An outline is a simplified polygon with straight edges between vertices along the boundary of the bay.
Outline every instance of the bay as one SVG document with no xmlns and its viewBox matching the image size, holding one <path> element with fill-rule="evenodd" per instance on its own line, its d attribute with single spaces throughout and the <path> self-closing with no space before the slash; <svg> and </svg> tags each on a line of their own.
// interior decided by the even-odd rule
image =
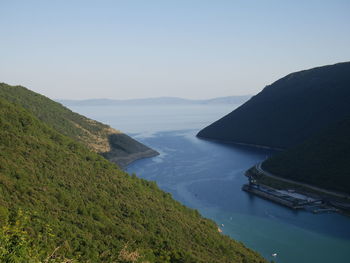
<svg viewBox="0 0 350 263">
<path fill-rule="evenodd" d="M 348 262 L 348 253 L 350 249 L 350 218 L 335 213 L 323 214 L 314 214 L 302 211 L 295 211 L 248 194 L 242 191 L 241 186 L 247 182 L 243 172 L 272 153 L 272 151 L 202 140 L 194 136 L 202 128 L 235 109 L 232 105 L 155 105 L 153 106 L 83 106 L 69 107 L 73 110 L 91 118 L 101 121 L 110 125 L 114 128 L 119 129 L 160 152 L 159 156 L 152 158 L 136 161 L 127 168 L 127 172 L 134 173 L 138 176 L 149 180 L 156 181 L 160 188 L 172 194 L 175 199 L 186 205 L 199 211 L 202 215 L 215 221 L 225 234 L 244 243 L 248 247 L 254 249 L 270 260 L 280 263 L 308 263 L 313 262 L 324 263 L 329 262 L 342 263 Z M 273 257 L 272 253 L 277 253 L 277 257 Z"/>
</svg>

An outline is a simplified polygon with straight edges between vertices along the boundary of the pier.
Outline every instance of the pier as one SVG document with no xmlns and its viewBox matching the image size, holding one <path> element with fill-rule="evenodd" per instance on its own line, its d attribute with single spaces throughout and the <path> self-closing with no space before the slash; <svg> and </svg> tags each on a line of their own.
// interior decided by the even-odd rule
<svg viewBox="0 0 350 263">
<path fill-rule="evenodd" d="M 332 205 L 328 202 L 322 199 L 318 199 L 307 196 L 305 194 L 301 194 L 294 191 L 283 190 L 279 190 L 257 184 L 255 180 L 251 177 L 247 177 L 249 178 L 249 184 L 245 184 L 242 186 L 242 190 L 268 200 L 295 210 L 305 210 L 314 213 L 336 212 L 340 211 L 336 207 Z"/>
<path fill-rule="evenodd" d="M 290 196 L 282 194 L 277 191 L 267 188 L 261 186 L 256 184 L 246 184 L 242 186 L 242 190 L 256 195 L 265 199 L 267 199 L 276 203 L 283 205 L 292 209 L 303 209 L 305 205 L 305 202 L 301 202 L 304 201 Z"/>
</svg>

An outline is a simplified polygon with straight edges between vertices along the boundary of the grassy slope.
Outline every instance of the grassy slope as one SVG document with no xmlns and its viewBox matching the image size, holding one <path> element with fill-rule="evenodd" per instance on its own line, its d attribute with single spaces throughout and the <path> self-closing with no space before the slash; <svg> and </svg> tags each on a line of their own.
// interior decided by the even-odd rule
<svg viewBox="0 0 350 263">
<path fill-rule="evenodd" d="M 119 158 L 128 158 L 133 160 L 132 155 L 142 152 L 147 152 L 147 155 L 156 155 L 157 153 L 144 145 L 134 140 L 130 137 L 102 123 L 92 120 L 73 112 L 60 104 L 51 100 L 44 96 L 31 91 L 21 86 L 11 86 L 0 82 L 0 97 L 24 107 L 37 117 L 58 131 L 82 143 L 90 149 L 96 152 L 103 153 L 117 163 L 123 166 L 127 164 L 124 160 L 119 163 Z M 113 139 L 113 143 L 110 142 Z"/>
<path fill-rule="evenodd" d="M 326 127 L 350 114 L 350 62 L 338 64 L 311 69 L 290 74 L 268 86 L 261 92 L 237 109 L 199 132 L 198 136 L 206 138 L 213 139 L 268 146 L 278 148 L 286 148 L 300 143 L 321 129 Z"/>
<path fill-rule="evenodd" d="M 263 163 L 263 168 L 272 173 L 282 177 L 308 183 L 323 188 L 342 192 L 350 194 L 350 118 L 347 118 L 326 129 L 310 139 L 301 144 L 286 151 L 278 154 L 271 157 Z"/>
<path fill-rule="evenodd" d="M 48 126 L 22 107 L 9 103 L 0 97 L 0 209 L 7 208 L 15 211 L 21 208 L 27 211 L 32 215 L 29 231 L 33 236 L 37 236 L 48 226 L 52 229 L 53 237 L 40 245 L 48 252 L 58 245 L 65 246 L 63 253 L 70 258 L 79 258 L 81 262 L 107 262 L 118 261 L 117 255 L 126 243 L 132 249 L 136 249 L 151 262 L 265 262 L 261 257 L 239 243 L 219 234 L 216 226 L 213 222 L 203 218 L 195 211 L 187 208 L 172 199 L 169 195 L 158 189 L 155 184 L 138 178 L 134 176 L 130 177 L 104 158 Z"/>
</svg>

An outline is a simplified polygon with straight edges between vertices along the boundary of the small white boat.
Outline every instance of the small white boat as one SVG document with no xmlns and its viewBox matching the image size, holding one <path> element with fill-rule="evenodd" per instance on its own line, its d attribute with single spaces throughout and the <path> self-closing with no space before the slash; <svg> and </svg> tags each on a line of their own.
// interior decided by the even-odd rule
<svg viewBox="0 0 350 263">
<path fill-rule="evenodd" d="M 272 256 L 275 257 L 277 256 L 277 253 L 273 253 Z"/>
</svg>

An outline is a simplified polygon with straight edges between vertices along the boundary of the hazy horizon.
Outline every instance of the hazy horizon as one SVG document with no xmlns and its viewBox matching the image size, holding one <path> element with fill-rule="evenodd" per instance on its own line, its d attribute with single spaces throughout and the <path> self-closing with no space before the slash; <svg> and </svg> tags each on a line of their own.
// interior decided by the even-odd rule
<svg viewBox="0 0 350 263">
<path fill-rule="evenodd" d="M 275 0 L 257 1 L 201 1 L 197 0 L 187 1 L 134 0 L 126 1 L 45 1 L 41 0 L 29 1 L 12 0 L 1 2 L 0 32 L 2 36 L 0 47 L 1 60 L 0 64 L 1 82 L 23 86 L 54 99 L 90 99 L 94 98 L 133 99 L 156 97 L 178 97 L 188 99 L 201 99 L 252 94 L 256 94 L 266 86 L 292 72 L 350 60 L 350 2 L 345 0 L 329 1 L 279 1 Z"/>
<path fill-rule="evenodd" d="M 52 98 L 55 100 L 65 100 L 70 101 L 68 100 L 76 101 L 95 100 L 119 100 L 123 101 L 132 100 L 142 100 L 161 99 L 173 99 L 192 100 L 207 100 L 224 98 L 235 97 L 245 97 L 252 96 L 255 94 L 245 94 L 241 95 L 232 95 L 216 97 L 200 98 L 202 99 L 194 98 L 190 98 L 171 96 L 165 96 L 149 97 L 129 98 L 124 98 L 122 99 L 116 98 L 96 97 L 83 99 L 79 99 L 59 98 Z"/>
</svg>

